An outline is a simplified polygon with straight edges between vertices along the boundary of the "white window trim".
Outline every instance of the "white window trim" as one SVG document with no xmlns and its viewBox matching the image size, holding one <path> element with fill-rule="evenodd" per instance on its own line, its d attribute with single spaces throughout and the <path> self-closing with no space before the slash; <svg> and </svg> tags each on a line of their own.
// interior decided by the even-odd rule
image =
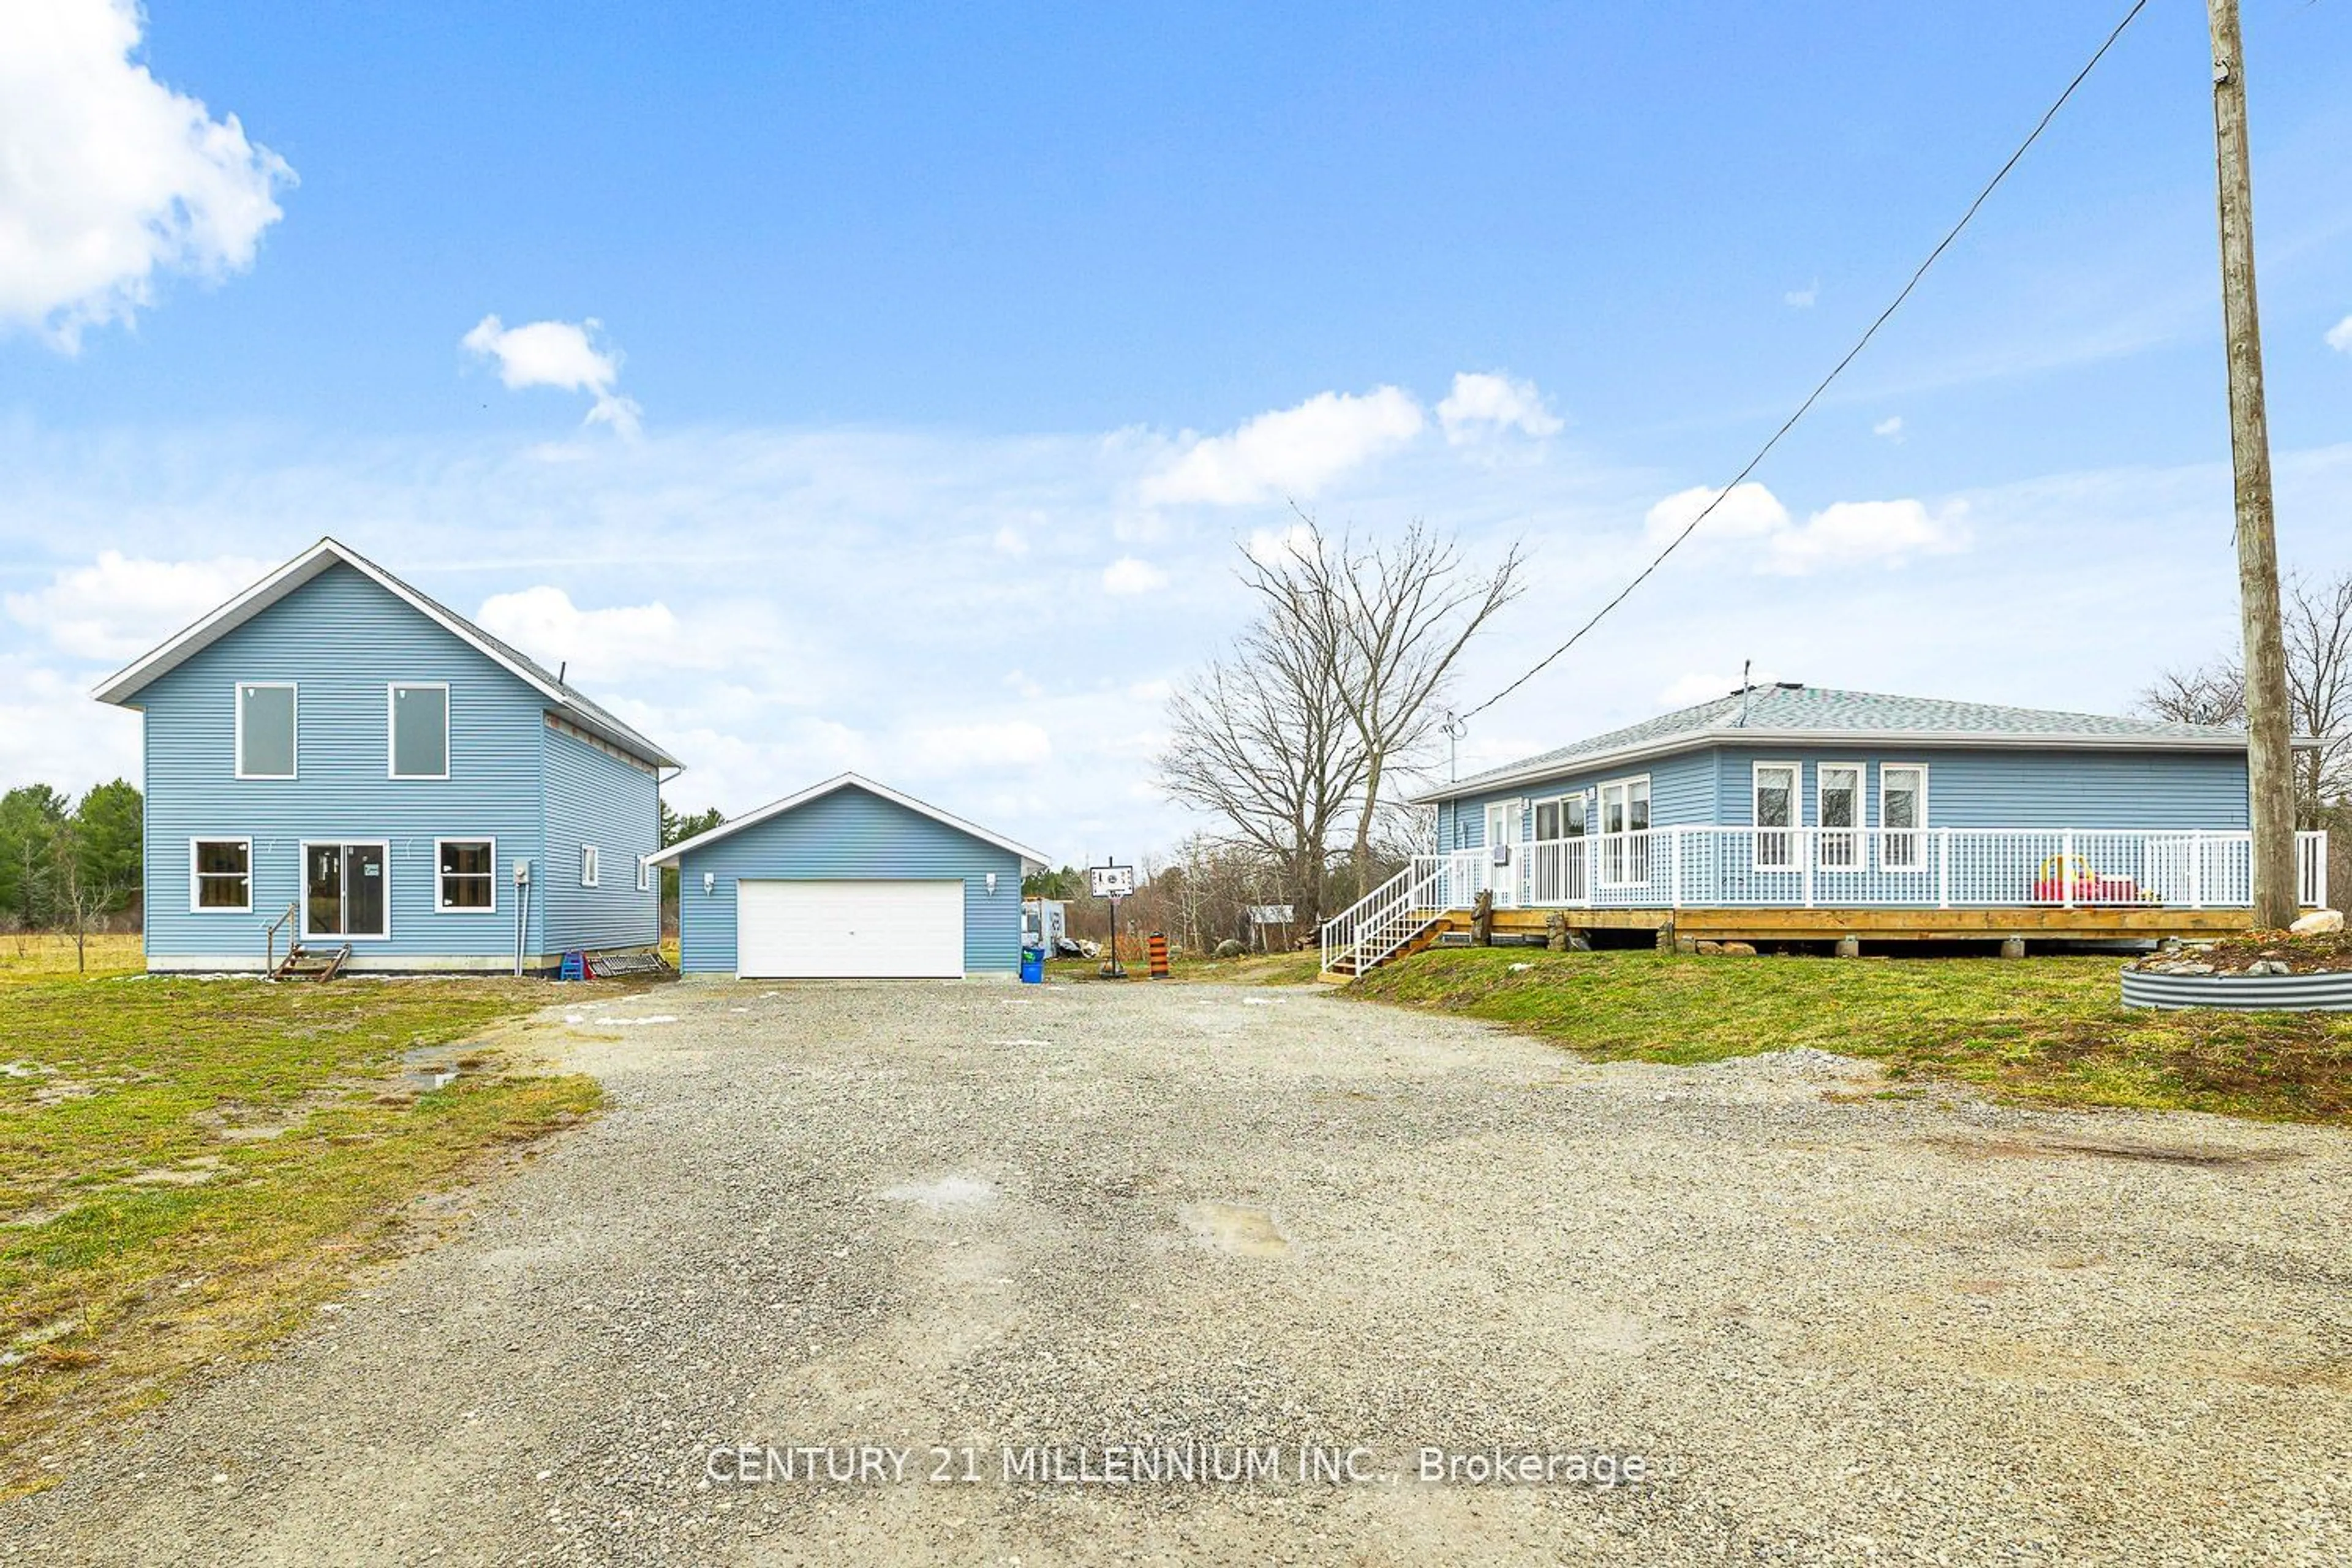
<svg viewBox="0 0 2352 1568">
<path fill-rule="evenodd" d="M 1881 869 L 1903 875 L 1923 874 L 1928 869 L 1929 860 L 1927 850 L 1929 785 L 1929 766 L 1924 762 L 1897 762 L 1890 763 L 1882 761 L 1876 764 L 1879 777 L 1877 819 L 1881 846 Z M 1885 853 L 1885 836 L 1888 830 L 1885 821 L 1885 772 L 1890 765 L 1899 770 L 1916 771 L 1917 777 L 1917 824 L 1913 829 L 1895 829 L 1891 831 L 1915 833 L 1918 836 L 1919 852 L 1915 863 L 1901 865 L 1887 865 Z"/>
<path fill-rule="evenodd" d="M 391 942 L 394 931 L 394 860 L 391 840 L 379 838 L 337 837 L 319 840 L 304 839 L 299 844 L 295 900 L 300 910 L 301 941 L 321 942 Z M 308 855 L 310 848 L 331 845 L 338 847 L 378 847 L 383 853 L 383 930 L 379 933 L 313 932 L 309 929 Z"/>
<path fill-rule="evenodd" d="M 1591 835 L 1591 810 L 1584 810 L 1585 833 L 1578 835 L 1568 835 L 1565 830 L 1569 804 L 1573 802 L 1585 808 L 1588 797 L 1586 792 L 1580 789 L 1555 795 L 1538 797 L 1530 803 L 1530 834 L 1539 834 L 1539 828 L 1535 823 L 1535 816 L 1546 805 L 1556 807 L 1561 830 L 1559 837 L 1548 840 L 1536 837 L 1532 842 L 1570 842 Z"/>
<path fill-rule="evenodd" d="M 1851 858 L 1834 865 L 1823 858 L 1820 860 L 1820 869 L 1846 873 L 1867 869 L 1867 794 L 1870 772 L 1866 762 L 1818 761 L 1813 764 L 1815 775 L 1815 825 L 1822 838 L 1835 832 L 1850 835 Z M 1822 808 L 1827 794 L 1825 774 L 1833 770 L 1847 770 L 1854 773 L 1853 803 L 1854 823 L 1842 828 L 1826 823 Z"/>
<path fill-rule="evenodd" d="M 404 782 L 445 782 L 450 778 L 452 716 L 449 682 L 400 680 L 386 683 L 386 777 Z M 443 739 L 444 770 L 436 774 L 402 773 L 396 771 L 396 699 L 398 692 L 405 689 L 437 689 L 443 693 Z"/>
<path fill-rule="evenodd" d="M 599 845 L 584 843 L 580 847 L 579 885 L 583 888 L 593 889 L 600 886 L 601 855 Z"/>
<path fill-rule="evenodd" d="M 236 779 L 271 782 L 285 782 L 299 779 L 299 699 L 298 682 L 283 680 L 238 680 L 232 683 L 233 733 L 233 774 Z M 243 764 L 243 714 L 242 693 L 247 689 L 282 689 L 294 693 L 290 730 L 293 769 L 286 773 L 251 773 L 245 771 Z"/>
<path fill-rule="evenodd" d="M 189 913 L 199 915 L 250 914 L 253 908 L 253 880 L 254 871 L 251 837 L 224 834 L 223 836 L 193 836 L 189 840 Z M 204 844 L 220 844 L 234 843 L 243 846 L 246 855 L 246 902 L 241 906 L 205 906 L 200 901 L 202 878 L 198 868 L 198 846 Z"/>
<path fill-rule="evenodd" d="M 1650 828 L 1635 829 L 1631 826 L 1633 785 L 1641 785 L 1645 804 L 1654 805 L 1652 774 L 1644 773 L 1603 781 L 1596 786 L 1595 807 L 1600 826 L 1598 832 L 1591 831 L 1591 821 L 1588 822 L 1589 835 L 1610 846 L 1599 854 L 1601 874 L 1595 877 L 1596 884 L 1602 887 L 1645 887 L 1652 879 L 1651 876 L 1627 877 L 1622 873 L 1635 865 L 1636 858 L 1624 842 L 1637 833 L 1646 834 Z M 1608 792 L 1613 789 L 1622 790 L 1628 826 L 1612 833 L 1607 827 Z M 1646 857 L 1643 857 L 1643 870 L 1647 871 Z"/>
<path fill-rule="evenodd" d="M 650 857 L 641 855 L 635 857 L 636 868 L 636 890 L 640 892 L 650 891 L 652 888 Z"/>
<path fill-rule="evenodd" d="M 432 868 L 434 911 L 437 914 L 455 916 L 483 916 L 496 914 L 499 907 L 499 859 L 495 836 L 455 836 L 435 838 Z M 489 869 L 487 875 L 490 884 L 491 902 L 486 907 L 453 907 L 444 901 L 442 851 L 445 845 L 453 844 L 487 844 L 489 848 Z"/>
<path fill-rule="evenodd" d="M 1759 873 L 1793 874 L 1801 869 L 1801 835 L 1804 823 L 1804 769 L 1801 761 L 1785 759 L 1752 761 L 1749 808 L 1752 870 Z M 1790 822 L 1786 827 L 1770 827 L 1761 823 L 1758 808 L 1760 772 L 1768 768 L 1788 770 L 1791 776 Z M 1778 863 L 1763 861 L 1760 853 L 1766 833 L 1787 832 L 1789 851 L 1786 860 Z"/>
</svg>

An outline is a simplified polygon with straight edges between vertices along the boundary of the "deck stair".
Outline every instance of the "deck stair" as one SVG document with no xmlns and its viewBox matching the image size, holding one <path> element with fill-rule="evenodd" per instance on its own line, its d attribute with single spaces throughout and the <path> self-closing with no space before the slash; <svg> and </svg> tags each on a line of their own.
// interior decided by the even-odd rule
<svg viewBox="0 0 2352 1568">
<path fill-rule="evenodd" d="M 1448 925 L 1445 900 L 1450 868 L 1442 858 L 1433 865 L 1422 858 L 1322 927 L 1320 977 L 1335 981 L 1350 980 L 1397 958 L 1429 947 Z"/>
<path fill-rule="evenodd" d="M 349 943 L 332 947 L 306 946 L 298 942 L 293 945 L 275 971 L 275 978 L 310 980 L 322 983 L 335 978 L 352 954 Z"/>
</svg>

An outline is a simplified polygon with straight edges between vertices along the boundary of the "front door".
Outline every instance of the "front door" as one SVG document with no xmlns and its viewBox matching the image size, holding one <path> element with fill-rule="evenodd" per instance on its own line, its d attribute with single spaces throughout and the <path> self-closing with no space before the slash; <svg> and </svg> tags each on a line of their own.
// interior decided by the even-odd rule
<svg viewBox="0 0 2352 1568">
<path fill-rule="evenodd" d="M 1517 800 L 1489 804 L 1486 808 L 1486 857 L 1495 905 L 1507 908 L 1518 902 L 1519 865 L 1523 857 L 1518 849 L 1523 815 L 1523 803 Z M 1496 854 L 1498 847 L 1507 852 L 1502 857 Z"/>
<path fill-rule="evenodd" d="M 385 847 L 378 843 L 307 844 L 304 850 L 305 875 L 304 938 L 380 939 L 388 935 Z"/>
</svg>

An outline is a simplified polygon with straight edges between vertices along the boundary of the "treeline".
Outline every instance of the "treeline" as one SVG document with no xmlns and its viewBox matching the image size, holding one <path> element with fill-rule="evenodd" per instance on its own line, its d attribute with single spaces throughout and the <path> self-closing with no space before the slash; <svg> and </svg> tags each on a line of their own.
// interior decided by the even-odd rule
<svg viewBox="0 0 2352 1568">
<path fill-rule="evenodd" d="M 131 908 L 141 893 L 142 868 L 142 799 L 139 789 L 120 779 L 89 789 L 78 800 L 47 784 L 22 785 L 0 796 L 0 925 L 17 930 L 87 929 Z"/>
</svg>

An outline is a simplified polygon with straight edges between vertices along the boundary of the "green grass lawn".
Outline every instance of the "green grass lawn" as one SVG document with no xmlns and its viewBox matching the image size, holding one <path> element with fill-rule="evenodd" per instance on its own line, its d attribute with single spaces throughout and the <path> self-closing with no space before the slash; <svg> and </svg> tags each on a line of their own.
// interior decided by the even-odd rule
<svg viewBox="0 0 2352 1568">
<path fill-rule="evenodd" d="M 177 1379 L 207 1363 L 254 1353 L 347 1284 L 354 1267 L 398 1249 L 418 1228 L 419 1197 L 459 1184 L 488 1158 L 576 1121 L 597 1104 L 592 1079 L 509 1075 L 494 1051 L 446 1053 L 468 1064 L 453 1084 L 425 1091 L 402 1075 L 404 1051 L 475 1040 L 483 1029 L 557 999 L 543 983 L 500 980 L 341 981 L 331 984 L 118 978 L 0 984 L 0 1496 L 41 1485 L 55 1474 L 39 1464 L 111 1416 L 163 1397 Z M 602 984 L 567 989 L 589 996 L 622 989 Z"/>
<path fill-rule="evenodd" d="M 144 968 L 142 940 L 138 934 L 95 934 L 86 937 L 79 954 L 72 936 L 51 932 L 12 932 L 0 935 L 0 984 L 79 975 L 99 976 L 141 971 Z"/>
<path fill-rule="evenodd" d="M 2352 1121 L 2352 1015 L 2125 1010 L 2119 1004 L 2116 958 L 1841 960 L 1790 957 L 1697 957 L 1639 952 L 1567 953 L 1509 949 L 1437 949 L 1374 971 L 1346 994 L 1505 1023 L 1596 1058 L 1690 1064 L 1801 1046 L 1881 1061 L 1893 1079 L 1957 1079 L 2004 1096 L 2099 1106 L 2197 1110 L 2269 1119 L 2342 1123 Z"/>
</svg>

